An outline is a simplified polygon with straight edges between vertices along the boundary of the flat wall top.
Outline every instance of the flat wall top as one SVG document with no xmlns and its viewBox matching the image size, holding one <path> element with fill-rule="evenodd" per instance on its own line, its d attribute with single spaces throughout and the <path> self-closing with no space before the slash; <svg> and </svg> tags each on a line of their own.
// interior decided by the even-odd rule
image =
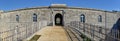
<svg viewBox="0 0 120 41">
<path fill-rule="evenodd" d="M 53 8 L 59 8 L 63 9 L 61 8 L 68 9 L 76 9 L 87 10 L 100 11 L 105 12 L 116 13 L 116 12 L 109 11 L 96 9 L 90 8 L 86 8 L 74 7 L 69 7 L 64 4 L 54 4 L 50 6 L 37 7 L 28 8 L 24 8 L 15 10 L 6 11 L 4 12 L 9 12 L 20 11 L 25 10 L 38 9 L 44 9 L 45 8 L 50 9 L 50 7 Z"/>
</svg>

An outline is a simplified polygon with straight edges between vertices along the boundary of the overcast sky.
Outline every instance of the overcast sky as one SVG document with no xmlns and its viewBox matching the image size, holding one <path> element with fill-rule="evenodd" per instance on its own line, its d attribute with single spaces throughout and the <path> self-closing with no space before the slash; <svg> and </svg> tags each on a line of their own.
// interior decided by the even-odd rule
<svg viewBox="0 0 120 41">
<path fill-rule="evenodd" d="M 0 0 L 0 10 L 5 10 L 5 11 L 19 9 L 20 8 L 33 7 L 46 6 L 50 6 L 52 4 L 67 4 L 67 6 L 73 6 L 78 7 L 91 8 L 99 9 L 106 10 L 110 10 L 108 11 L 115 10 L 119 10 L 120 12 L 120 0 Z"/>
</svg>

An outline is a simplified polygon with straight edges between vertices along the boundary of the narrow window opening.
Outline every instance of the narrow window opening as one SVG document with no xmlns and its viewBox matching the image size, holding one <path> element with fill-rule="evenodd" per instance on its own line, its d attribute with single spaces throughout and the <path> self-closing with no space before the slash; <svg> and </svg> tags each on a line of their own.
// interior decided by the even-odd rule
<svg viewBox="0 0 120 41">
<path fill-rule="evenodd" d="M 102 16 L 100 14 L 98 17 L 98 22 L 102 22 Z"/>
<path fill-rule="evenodd" d="M 16 15 L 16 21 L 19 22 L 19 15 Z"/>
<path fill-rule="evenodd" d="M 85 16 L 86 15 L 82 14 L 80 16 L 81 23 L 82 21 L 84 24 L 85 20 Z"/>
<path fill-rule="evenodd" d="M 37 22 L 37 15 L 35 14 L 33 14 L 33 22 Z"/>
</svg>

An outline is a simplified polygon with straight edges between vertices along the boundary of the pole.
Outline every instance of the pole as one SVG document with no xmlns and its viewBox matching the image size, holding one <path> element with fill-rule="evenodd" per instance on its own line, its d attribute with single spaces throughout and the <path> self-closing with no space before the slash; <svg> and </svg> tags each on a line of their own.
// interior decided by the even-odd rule
<svg viewBox="0 0 120 41">
<path fill-rule="evenodd" d="M 53 26 L 55 26 L 54 17 L 53 11 L 52 9 L 52 14 L 53 20 L 52 18 L 53 22 Z"/>
<path fill-rule="evenodd" d="M 106 14 L 106 10 L 105 13 L 105 36 L 107 33 L 107 28 L 106 30 L 107 25 L 106 27 L 107 23 L 106 24 L 107 20 L 106 16 L 107 18 Z"/>
<path fill-rule="evenodd" d="M 53 24 L 53 26 L 55 26 L 54 19 L 53 8 L 52 10 L 51 6 L 47 7 L 50 8 L 52 16 L 51 15 L 51 20 Z"/>
</svg>

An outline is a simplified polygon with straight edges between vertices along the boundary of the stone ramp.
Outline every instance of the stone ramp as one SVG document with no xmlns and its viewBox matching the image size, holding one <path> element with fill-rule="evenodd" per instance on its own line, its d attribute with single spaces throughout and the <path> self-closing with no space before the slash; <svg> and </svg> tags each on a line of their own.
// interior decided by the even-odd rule
<svg viewBox="0 0 120 41">
<path fill-rule="evenodd" d="M 39 41 L 68 41 L 69 40 L 65 30 L 61 27 L 63 26 L 48 26 L 35 33 L 32 37 L 36 35 L 40 35 L 40 37 L 36 40 Z M 26 39 L 29 41 L 31 40 L 32 41 L 31 38 Z"/>
</svg>

